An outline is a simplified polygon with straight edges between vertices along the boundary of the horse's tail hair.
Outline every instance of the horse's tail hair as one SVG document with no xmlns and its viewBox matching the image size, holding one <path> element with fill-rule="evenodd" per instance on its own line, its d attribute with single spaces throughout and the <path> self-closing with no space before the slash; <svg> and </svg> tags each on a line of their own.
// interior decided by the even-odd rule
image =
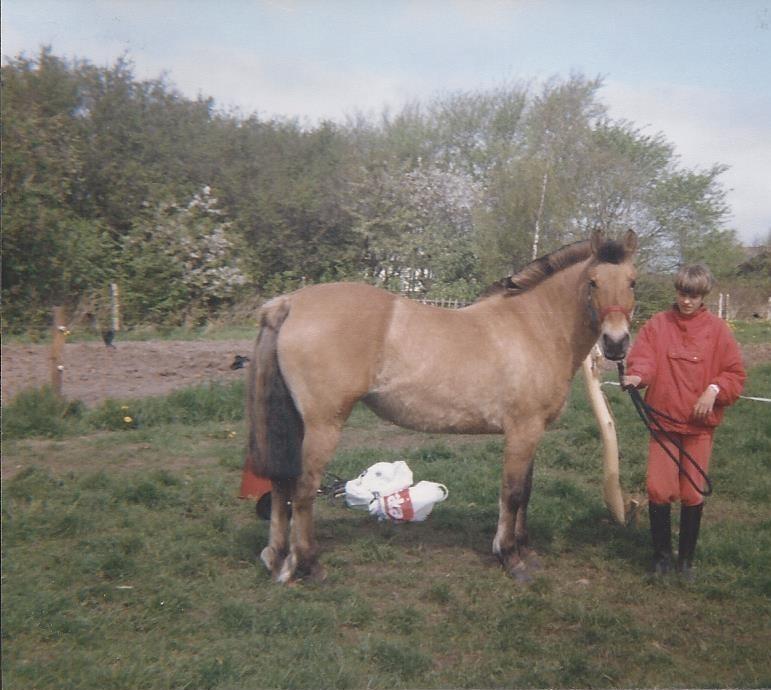
<svg viewBox="0 0 771 690">
<path fill-rule="evenodd" d="M 295 404 L 280 367 L 277 345 L 279 332 L 290 311 L 289 299 L 279 298 L 264 306 L 260 314 L 260 328 L 248 373 L 247 402 L 248 438 L 247 453 L 256 474 L 275 480 L 288 480 L 300 477 L 302 470 L 301 450 L 304 431 L 303 420 Z"/>
</svg>

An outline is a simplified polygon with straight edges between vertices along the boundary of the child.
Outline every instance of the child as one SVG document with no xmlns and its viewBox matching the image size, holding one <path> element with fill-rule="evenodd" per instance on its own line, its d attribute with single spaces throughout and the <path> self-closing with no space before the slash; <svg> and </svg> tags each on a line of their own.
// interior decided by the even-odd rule
<svg viewBox="0 0 771 690">
<path fill-rule="evenodd" d="M 722 420 L 724 408 L 738 400 L 746 376 L 739 348 L 727 325 L 704 307 L 703 300 L 715 282 L 708 268 L 701 263 L 681 268 L 675 279 L 676 301 L 671 310 L 656 314 L 642 327 L 628 356 L 624 386 L 647 387 L 645 401 L 677 422 L 659 416 L 658 421 L 696 461 L 705 473 L 708 469 L 714 430 Z M 670 504 L 678 499 L 681 503 L 681 514 L 677 570 L 687 579 L 693 579 L 692 563 L 699 530 L 704 500 L 657 441 L 654 433 L 649 441 L 647 486 L 651 529 L 654 551 L 653 572 L 659 576 L 670 572 L 672 559 Z M 696 484 L 703 489 L 704 480 L 698 471 L 673 443 L 659 435 L 658 440 L 666 445 Z"/>
</svg>

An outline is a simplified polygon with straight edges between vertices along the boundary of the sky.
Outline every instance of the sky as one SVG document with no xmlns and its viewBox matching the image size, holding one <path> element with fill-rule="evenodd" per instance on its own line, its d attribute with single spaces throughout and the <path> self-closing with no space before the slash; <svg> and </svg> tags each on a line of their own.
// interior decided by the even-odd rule
<svg viewBox="0 0 771 690">
<path fill-rule="evenodd" d="M 2 61 L 23 53 L 32 58 L 44 44 L 60 57 L 85 59 L 99 66 L 111 66 L 123 54 L 131 60 L 138 80 L 162 77 L 188 98 L 212 97 L 218 107 L 247 115 L 291 117 L 311 126 L 322 119 L 341 121 L 357 113 L 376 116 L 388 108 L 393 112 L 408 102 L 426 102 L 446 94 L 496 88 L 510 84 L 539 84 L 552 77 L 567 78 L 574 73 L 604 79 L 599 96 L 612 118 L 628 120 L 648 134 L 661 133 L 673 144 L 684 168 L 705 169 L 719 163 L 730 167 L 721 177 L 732 212 L 728 224 L 745 244 L 764 243 L 771 230 L 771 0 L 2 0 Z"/>
</svg>

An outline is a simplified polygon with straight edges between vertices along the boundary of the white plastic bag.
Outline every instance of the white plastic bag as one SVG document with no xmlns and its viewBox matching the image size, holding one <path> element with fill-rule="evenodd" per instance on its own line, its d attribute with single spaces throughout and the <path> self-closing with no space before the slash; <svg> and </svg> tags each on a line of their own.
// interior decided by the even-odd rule
<svg viewBox="0 0 771 690">
<path fill-rule="evenodd" d="M 405 461 L 396 461 L 394 462 L 382 462 L 376 463 L 360 474 L 356 479 L 348 481 L 345 486 L 345 494 L 346 504 L 350 507 L 368 509 L 376 494 L 383 496 L 398 492 L 412 485 L 413 479 L 413 474 Z"/>
<path fill-rule="evenodd" d="M 389 519 L 396 522 L 417 522 L 424 521 L 428 516 L 436 503 L 443 501 L 448 497 L 448 490 L 443 484 L 427 481 L 421 481 L 416 485 L 384 496 L 378 495 L 369 505 L 369 513 L 382 521 Z"/>
</svg>

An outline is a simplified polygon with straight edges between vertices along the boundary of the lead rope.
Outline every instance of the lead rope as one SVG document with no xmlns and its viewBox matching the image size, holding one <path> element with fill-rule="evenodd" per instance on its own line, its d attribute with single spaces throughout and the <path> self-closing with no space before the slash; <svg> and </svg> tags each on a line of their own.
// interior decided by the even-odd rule
<svg viewBox="0 0 771 690">
<path fill-rule="evenodd" d="M 677 423 L 681 422 L 658 410 L 645 402 L 637 389 L 632 386 L 624 386 L 623 382 L 624 372 L 624 363 L 622 361 L 617 363 L 620 387 L 629 393 L 635 408 L 638 414 L 654 439 L 678 467 L 679 471 L 700 495 L 706 497 L 711 495 L 713 491 L 712 482 L 708 476 L 695 460 L 671 434 L 663 427 L 658 418 Z M 705 490 L 699 487 L 680 461 L 663 442 L 661 436 L 672 443 L 691 464 L 705 481 Z"/>
</svg>

